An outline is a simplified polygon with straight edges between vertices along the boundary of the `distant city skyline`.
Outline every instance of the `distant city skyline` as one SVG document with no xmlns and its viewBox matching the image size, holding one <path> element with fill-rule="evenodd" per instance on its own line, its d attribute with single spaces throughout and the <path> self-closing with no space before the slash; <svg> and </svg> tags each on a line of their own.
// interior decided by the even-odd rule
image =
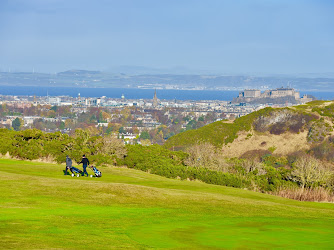
<svg viewBox="0 0 334 250">
<path fill-rule="evenodd" d="M 334 1 L 326 0 L 266 0 L 233 1 L 221 0 L 178 0 L 165 1 L 143 0 L 99 0 L 95 1 L 81 0 L 6 0 L 0 2 L 0 71 L 20 71 L 53 73 L 74 69 L 81 69 L 120 72 L 124 71 L 133 72 L 181 73 L 246 74 L 273 74 L 334 73 Z"/>
</svg>

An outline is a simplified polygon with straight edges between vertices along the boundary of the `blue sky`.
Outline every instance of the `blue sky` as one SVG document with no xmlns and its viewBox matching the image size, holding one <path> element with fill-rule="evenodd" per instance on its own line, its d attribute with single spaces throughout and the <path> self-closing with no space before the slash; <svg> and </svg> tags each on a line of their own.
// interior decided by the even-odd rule
<svg viewBox="0 0 334 250">
<path fill-rule="evenodd" d="M 334 72 L 334 1 L 316 0 L 289 0 L 248 0 L 116 0 L 0 0 L 0 70 L 23 71 L 57 72 L 70 69 L 108 70 L 116 66 L 131 65 L 162 69 L 184 68 L 185 74 L 188 70 L 227 74 L 285 74 Z"/>
</svg>

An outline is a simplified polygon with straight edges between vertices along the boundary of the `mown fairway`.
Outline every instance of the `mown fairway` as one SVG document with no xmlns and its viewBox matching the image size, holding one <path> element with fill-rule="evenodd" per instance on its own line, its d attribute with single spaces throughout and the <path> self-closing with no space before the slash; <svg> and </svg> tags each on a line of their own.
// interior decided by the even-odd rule
<svg viewBox="0 0 334 250">
<path fill-rule="evenodd" d="M 256 248 L 313 249 L 334 249 L 334 204 L 300 202 L 243 190 L 187 181 L 173 180 L 126 168 L 100 168 L 104 174 L 101 179 L 93 178 L 64 176 L 62 172 L 65 166 L 41 163 L 0 159 L 0 248 L 95 248 L 123 248 L 146 249 L 150 248 L 199 249 L 231 248 L 250 249 Z"/>
</svg>

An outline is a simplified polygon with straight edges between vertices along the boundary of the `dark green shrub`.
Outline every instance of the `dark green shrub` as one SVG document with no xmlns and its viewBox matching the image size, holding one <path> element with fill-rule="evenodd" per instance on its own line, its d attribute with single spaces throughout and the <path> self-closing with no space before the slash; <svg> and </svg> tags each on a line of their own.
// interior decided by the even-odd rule
<svg viewBox="0 0 334 250">
<path fill-rule="evenodd" d="M 159 175 L 169 178 L 177 178 L 194 180 L 196 179 L 211 184 L 222 185 L 234 187 L 245 187 L 250 184 L 244 179 L 233 174 L 215 171 L 204 168 L 197 168 L 184 165 L 184 161 L 187 155 L 187 154 L 181 151 L 170 151 L 158 145 L 154 145 L 147 147 L 139 145 L 128 145 L 128 153 L 124 160 L 118 163 L 123 163 L 129 167 Z"/>
</svg>

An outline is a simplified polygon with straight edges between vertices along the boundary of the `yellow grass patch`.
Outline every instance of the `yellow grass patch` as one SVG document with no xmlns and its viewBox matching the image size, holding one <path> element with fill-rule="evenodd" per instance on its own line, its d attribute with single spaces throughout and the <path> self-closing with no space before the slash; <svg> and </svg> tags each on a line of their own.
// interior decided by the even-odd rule
<svg viewBox="0 0 334 250">
<path fill-rule="evenodd" d="M 40 158 L 38 159 L 30 160 L 33 162 L 37 162 L 48 163 L 57 164 L 57 163 L 52 156 L 48 155 L 50 156 Z M 0 154 L 0 158 L 5 159 L 12 159 L 21 160 L 17 157 L 14 157 L 9 154 L 9 152 L 7 152 L 7 153 L 3 155 L 4 154 Z"/>
<path fill-rule="evenodd" d="M 251 132 L 252 135 L 247 137 L 250 132 L 244 132 L 244 131 L 239 134 L 237 139 L 232 143 L 226 145 L 222 147 L 222 151 L 225 156 L 230 157 L 238 157 L 248 151 L 253 150 L 257 150 L 261 149 L 263 150 L 267 150 L 272 147 L 276 147 L 275 154 L 287 154 L 292 153 L 299 150 L 304 150 L 309 149 L 309 145 L 307 142 L 307 131 L 302 132 L 298 134 L 294 134 L 287 132 L 281 135 L 273 135 L 268 132 L 262 133 Z"/>
<path fill-rule="evenodd" d="M 8 151 L 5 155 L 1 154 L 0 153 L 0 158 L 9 159 L 11 159 L 11 157 Z"/>
</svg>

